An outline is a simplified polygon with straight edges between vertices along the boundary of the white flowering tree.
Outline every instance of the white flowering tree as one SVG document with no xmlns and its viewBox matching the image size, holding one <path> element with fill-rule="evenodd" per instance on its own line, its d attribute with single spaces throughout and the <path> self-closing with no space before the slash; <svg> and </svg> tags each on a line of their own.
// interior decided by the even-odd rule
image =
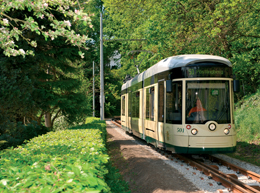
<svg viewBox="0 0 260 193">
<path fill-rule="evenodd" d="M 29 38 L 26 35 L 28 31 L 35 32 L 39 35 L 44 36 L 46 40 L 49 39 L 53 40 L 60 36 L 66 38 L 66 42 L 71 45 L 79 47 L 79 56 L 80 54 L 83 59 L 84 55 L 80 50 L 81 49 L 88 49 L 85 47 L 85 43 L 88 38 L 86 35 L 82 35 L 76 34 L 74 30 L 71 30 L 71 23 L 78 21 L 82 21 L 85 26 L 92 27 L 91 22 L 90 16 L 79 9 L 80 5 L 71 0 L 4 0 L 0 0 L 0 48 L 4 50 L 4 54 L 7 56 L 30 55 L 34 54 L 32 50 L 25 50 L 21 48 L 16 43 L 21 39 L 25 40 L 32 47 L 37 47 L 37 40 Z M 49 29 L 42 25 L 40 25 L 32 17 L 28 17 L 25 15 L 24 19 L 17 18 L 13 17 L 9 13 L 15 11 L 21 11 L 28 10 L 29 12 L 33 12 L 34 17 L 44 20 L 48 20 L 52 29 Z M 59 20 L 54 16 L 53 12 L 57 12 L 63 14 L 65 18 L 68 17 L 72 20 Z"/>
<path fill-rule="evenodd" d="M 90 109 L 88 93 L 82 91 L 83 84 L 86 91 L 90 83 L 84 76 L 84 69 L 81 67 L 86 64 L 85 60 L 89 59 L 89 52 L 85 42 L 91 42 L 87 35 L 93 31 L 90 17 L 94 15 L 85 9 L 91 5 L 87 3 L 82 4 L 83 0 L 0 0 L 0 108 L 0 134 L 6 134 L 19 133 L 15 129 L 20 121 L 25 125 L 35 121 L 39 124 L 45 123 L 45 127 L 52 127 L 54 122 L 61 116 L 72 122 L 83 119 Z"/>
</svg>

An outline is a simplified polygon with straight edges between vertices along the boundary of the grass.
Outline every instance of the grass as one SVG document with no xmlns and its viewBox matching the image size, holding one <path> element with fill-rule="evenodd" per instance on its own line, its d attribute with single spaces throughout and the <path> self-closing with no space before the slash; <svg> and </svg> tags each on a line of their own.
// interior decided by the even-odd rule
<svg viewBox="0 0 260 193">
<path fill-rule="evenodd" d="M 246 97 L 240 101 L 235 105 L 235 122 L 237 134 L 237 151 L 234 153 L 228 155 L 237 159 L 251 163 L 260 166 L 260 89 L 258 92 L 250 96 Z"/>
<path fill-rule="evenodd" d="M 255 165 L 260 166 L 260 146 L 252 143 L 252 144 L 245 142 L 237 142 L 237 148 L 236 152 L 227 154 L 229 156 L 245 162 L 250 163 Z"/>
</svg>

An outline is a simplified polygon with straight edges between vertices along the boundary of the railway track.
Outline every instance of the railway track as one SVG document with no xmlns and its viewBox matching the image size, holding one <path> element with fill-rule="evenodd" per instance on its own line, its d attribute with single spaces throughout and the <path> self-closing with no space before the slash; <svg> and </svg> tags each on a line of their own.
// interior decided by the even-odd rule
<svg viewBox="0 0 260 193">
<path fill-rule="evenodd" d="M 117 118 L 113 119 L 112 118 L 112 122 L 119 127 L 122 128 L 121 125 L 121 120 L 120 120 Z"/>
<path fill-rule="evenodd" d="M 231 174 L 225 173 L 219 170 L 219 166 L 226 166 L 228 170 L 232 170 L 236 172 L 237 174 L 241 174 L 244 175 L 244 179 L 251 179 L 257 181 L 255 182 L 260 182 L 260 175 L 252 171 L 249 171 L 245 169 L 223 160 L 212 155 L 203 155 L 205 159 L 207 159 L 210 161 L 216 163 L 212 165 L 205 164 L 203 159 L 201 158 L 194 158 L 193 156 L 189 155 L 174 154 L 170 152 L 163 151 L 158 149 L 155 149 L 158 151 L 162 154 L 168 156 L 166 157 L 172 158 L 174 157 L 178 159 L 197 170 L 198 170 L 209 178 L 215 180 L 218 184 L 223 186 L 227 188 L 229 192 L 238 193 L 260 193 L 260 186 L 258 185 L 251 185 L 251 186 L 239 180 L 237 175 L 235 174 Z M 113 119 L 112 122 L 116 125 L 120 127 L 121 127 L 121 121 L 117 119 Z M 223 191 L 222 190 L 218 190 L 219 193 L 223 193 Z"/>
<path fill-rule="evenodd" d="M 181 160 L 200 171 L 211 179 L 215 180 L 219 185 L 223 185 L 224 187 L 228 188 L 228 190 L 233 192 L 236 193 L 259 193 L 260 191 L 260 186 L 250 186 L 238 180 L 238 176 L 234 174 L 227 174 L 223 172 L 219 171 L 219 167 L 216 165 L 208 165 L 204 163 L 200 159 L 196 159 L 191 156 L 175 154 L 171 155 Z M 217 163 L 224 163 L 224 161 L 231 170 L 230 164 L 231 166 L 232 164 L 232 170 L 239 172 L 243 170 L 239 167 L 231 163 L 229 163 L 225 161 L 215 157 L 211 155 L 206 155 L 211 159 L 216 158 L 214 159 L 220 161 Z M 255 179 L 259 182 L 260 179 L 260 175 L 253 172 L 252 171 L 248 171 L 243 169 L 247 178 L 253 178 L 248 175 L 248 174 L 253 175 Z M 219 192 L 223 192 L 220 189 Z"/>
</svg>

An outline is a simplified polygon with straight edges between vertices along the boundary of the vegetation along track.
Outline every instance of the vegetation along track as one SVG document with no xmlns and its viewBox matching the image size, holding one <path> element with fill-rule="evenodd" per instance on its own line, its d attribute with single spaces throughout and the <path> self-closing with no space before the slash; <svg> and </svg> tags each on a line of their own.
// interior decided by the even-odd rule
<svg viewBox="0 0 260 193">
<path fill-rule="evenodd" d="M 260 188 L 259 184 L 260 180 L 260 175 L 254 172 L 245 169 L 223 160 L 212 155 L 203 155 L 203 157 L 188 155 L 175 154 L 157 149 L 157 150 L 164 155 L 168 157 L 174 157 L 178 159 L 196 169 L 200 171 L 204 174 L 208 176 L 208 178 L 216 181 L 220 185 L 222 185 L 227 188 L 229 192 L 240 193 L 260 193 Z M 229 172 L 231 169 L 237 173 L 235 174 L 229 174 L 225 172 L 219 170 L 219 166 L 225 166 Z M 242 181 L 247 179 L 251 179 L 257 182 L 256 184 L 248 185 Z M 121 122 L 117 119 L 113 119 L 112 122 L 116 125 L 121 127 Z M 204 160 L 208 160 L 212 164 L 206 164 Z M 237 174 L 241 174 L 243 177 L 238 178 Z M 220 193 L 224 191 L 219 190 Z"/>
</svg>

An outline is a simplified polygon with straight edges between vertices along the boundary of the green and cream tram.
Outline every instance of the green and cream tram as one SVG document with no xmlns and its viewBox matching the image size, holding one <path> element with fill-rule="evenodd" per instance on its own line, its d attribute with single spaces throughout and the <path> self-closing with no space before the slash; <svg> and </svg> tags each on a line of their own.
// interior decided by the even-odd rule
<svg viewBox="0 0 260 193">
<path fill-rule="evenodd" d="M 198 154 L 205 153 L 223 153 L 234 152 L 236 147 L 236 135 L 234 121 L 234 98 L 233 94 L 238 88 L 237 81 L 233 81 L 232 76 L 232 66 L 229 60 L 219 56 L 203 55 L 181 55 L 167 58 L 161 61 L 122 85 L 121 94 L 121 120 L 122 128 L 126 131 L 145 140 L 149 143 L 153 144 L 157 147 L 178 153 Z"/>
</svg>

